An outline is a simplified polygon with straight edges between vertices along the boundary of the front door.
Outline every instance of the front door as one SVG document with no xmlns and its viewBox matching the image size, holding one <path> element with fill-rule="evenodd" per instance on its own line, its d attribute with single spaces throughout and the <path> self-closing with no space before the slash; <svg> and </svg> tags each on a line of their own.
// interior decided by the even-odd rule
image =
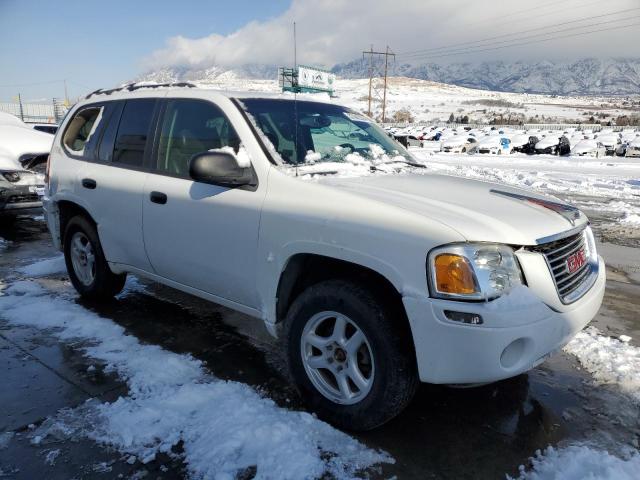
<svg viewBox="0 0 640 480">
<path fill-rule="evenodd" d="M 166 107 L 160 121 L 157 144 L 153 155 L 152 170 L 147 177 L 143 205 L 143 228 L 146 251 L 154 270 L 158 275 L 236 303 L 254 308 L 258 306 L 255 275 L 260 211 L 266 188 L 254 187 L 230 188 L 194 182 L 189 176 L 189 161 L 193 155 L 209 150 L 230 147 L 237 153 L 241 146 L 241 141 L 231 123 L 220 108 L 213 103 L 203 100 L 182 98 L 165 100 Z"/>
</svg>

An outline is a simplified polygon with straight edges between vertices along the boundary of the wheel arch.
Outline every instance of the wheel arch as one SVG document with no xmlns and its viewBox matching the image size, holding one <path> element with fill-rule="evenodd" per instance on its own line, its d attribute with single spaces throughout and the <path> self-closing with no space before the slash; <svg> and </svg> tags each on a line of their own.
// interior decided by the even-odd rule
<svg viewBox="0 0 640 480">
<path fill-rule="evenodd" d="M 284 319 L 291 304 L 307 287 L 325 280 L 336 279 L 343 279 L 353 281 L 370 289 L 389 306 L 401 316 L 409 327 L 408 321 L 402 300 L 402 295 L 399 283 L 397 278 L 393 281 L 376 269 L 369 266 L 332 256 L 314 253 L 296 253 L 289 257 L 281 270 L 277 285 L 275 304 L 275 322 L 279 323 Z"/>
<path fill-rule="evenodd" d="M 60 240 L 62 245 L 64 245 L 64 237 L 66 228 L 69 221 L 74 217 L 78 215 L 82 215 L 96 226 L 97 223 L 87 209 L 75 202 L 71 200 L 64 199 L 57 202 L 57 206 L 59 213 Z"/>
</svg>

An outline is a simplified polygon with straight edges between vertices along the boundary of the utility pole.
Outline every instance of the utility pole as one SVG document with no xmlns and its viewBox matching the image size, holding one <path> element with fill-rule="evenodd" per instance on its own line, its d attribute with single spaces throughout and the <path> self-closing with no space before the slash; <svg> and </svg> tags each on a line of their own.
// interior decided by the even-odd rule
<svg viewBox="0 0 640 480">
<path fill-rule="evenodd" d="M 368 116 L 371 117 L 371 105 L 372 83 L 373 61 L 373 43 L 370 48 L 369 65 L 369 80 L 368 103 Z M 364 58 L 364 54 L 363 52 L 363 56 Z"/>
<path fill-rule="evenodd" d="M 386 103 L 387 81 L 388 62 L 389 52 L 389 48 L 387 44 L 385 53 L 385 57 L 384 80 L 383 100 L 382 111 L 382 123 L 385 123 L 386 119 L 385 117 L 386 111 Z M 395 61 L 395 54 L 394 59 Z"/>
<path fill-rule="evenodd" d="M 20 93 L 18 93 L 18 99 L 19 107 L 20 118 L 24 123 L 24 113 L 23 106 Z"/>
<path fill-rule="evenodd" d="M 67 82 L 65 78 L 64 80 L 64 84 L 65 102 L 65 106 L 68 107 L 69 107 L 70 104 L 69 101 L 67 86 Z"/>
<path fill-rule="evenodd" d="M 366 54 L 369 56 L 369 84 L 368 107 L 368 115 L 371 116 L 372 114 L 371 106 L 374 96 L 377 96 L 379 101 L 382 103 L 382 122 L 386 122 L 386 96 L 388 72 L 389 63 L 388 60 L 391 55 L 395 59 L 395 54 L 391 52 L 390 48 L 387 46 L 385 52 L 378 52 L 373 50 L 373 44 L 369 51 L 363 51 L 363 61 Z M 373 84 L 373 78 L 377 76 L 384 78 L 382 93 L 382 98 L 380 98 L 380 89 Z M 375 59 L 381 58 L 379 57 L 384 55 L 384 68 L 383 72 L 379 72 L 376 66 Z"/>
</svg>

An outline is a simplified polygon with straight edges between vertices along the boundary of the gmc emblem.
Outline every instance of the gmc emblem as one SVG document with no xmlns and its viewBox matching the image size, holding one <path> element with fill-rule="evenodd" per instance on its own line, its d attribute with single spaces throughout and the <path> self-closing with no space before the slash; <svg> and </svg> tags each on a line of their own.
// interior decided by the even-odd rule
<svg viewBox="0 0 640 480">
<path fill-rule="evenodd" d="M 566 263 L 567 269 L 569 273 L 574 273 L 587 263 L 586 253 L 584 249 L 581 249 L 567 257 Z"/>
</svg>

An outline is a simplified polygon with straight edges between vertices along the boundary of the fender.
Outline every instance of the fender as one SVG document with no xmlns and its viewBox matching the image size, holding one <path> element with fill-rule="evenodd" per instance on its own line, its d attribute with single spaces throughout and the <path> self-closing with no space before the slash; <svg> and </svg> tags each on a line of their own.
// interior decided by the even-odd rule
<svg viewBox="0 0 640 480">
<path fill-rule="evenodd" d="M 286 243 L 277 253 L 268 252 L 266 256 L 267 262 L 260 262 L 259 268 L 258 289 L 265 295 L 262 299 L 264 320 L 268 329 L 276 323 L 277 319 L 276 310 L 277 290 L 280 278 L 290 259 L 297 254 L 312 254 L 331 258 L 359 265 L 374 271 L 387 279 L 402 296 L 404 288 L 403 278 L 399 271 L 392 265 L 377 258 L 360 251 L 339 245 L 321 242 L 301 241 Z"/>
</svg>

